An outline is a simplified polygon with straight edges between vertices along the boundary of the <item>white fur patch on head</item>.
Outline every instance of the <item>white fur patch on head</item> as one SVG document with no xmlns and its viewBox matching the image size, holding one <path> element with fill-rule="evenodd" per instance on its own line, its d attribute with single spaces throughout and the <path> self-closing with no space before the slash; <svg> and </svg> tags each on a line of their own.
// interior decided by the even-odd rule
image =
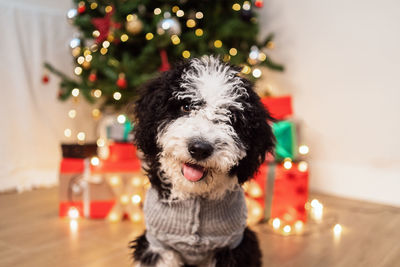
<svg viewBox="0 0 400 267">
<path fill-rule="evenodd" d="M 190 67 L 183 72 L 179 91 L 174 92 L 172 96 L 179 100 L 190 102 L 193 107 L 190 112 L 172 121 L 164 122 L 158 131 L 157 144 L 162 148 L 159 156 L 164 182 L 171 184 L 171 198 L 185 199 L 194 195 L 199 195 L 214 199 L 223 197 L 227 190 L 235 190 L 237 183 L 237 177 L 232 177 L 228 175 L 231 168 L 238 164 L 240 160 L 246 156 L 246 147 L 242 144 L 231 123 L 231 110 L 240 110 L 244 108 L 241 103 L 236 100 L 240 97 L 249 97 L 242 81 L 237 75 L 237 71 L 213 57 L 204 57 L 200 59 L 192 59 Z M 192 158 L 188 150 L 189 141 L 200 138 L 213 145 L 214 152 L 204 160 L 198 161 Z M 182 167 L 184 163 L 198 164 L 207 170 L 207 176 L 202 180 L 195 182 L 187 180 L 182 173 Z"/>
</svg>

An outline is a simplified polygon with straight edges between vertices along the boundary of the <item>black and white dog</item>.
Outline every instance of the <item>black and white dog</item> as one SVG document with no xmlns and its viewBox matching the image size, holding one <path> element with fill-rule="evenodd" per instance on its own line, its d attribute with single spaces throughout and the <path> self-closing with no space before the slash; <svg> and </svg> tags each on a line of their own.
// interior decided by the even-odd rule
<svg viewBox="0 0 400 267">
<path fill-rule="evenodd" d="M 143 152 L 146 169 L 152 186 L 146 198 L 144 209 L 147 229 L 145 233 L 131 243 L 134 259 L 140 266 L 232 266 L 261 266 L 261 254 L 256 236 L 246 225 L 246 210 L 243 191 L 240 185 L 250 179 L 264 160 L 265 154 L 273 149 L 275 139 L 268 122 L 271 118 L 264 108 L 249 81 L 239 76 L 239 69 L 222 62 L 218 58 L 206 56 L 199 59 L 192 59 L 179 65 L 150 82 L 144 87 L 136 104 L 135 110 L 136 122 L 134 132 L 136 146 Z"/>
</svg>

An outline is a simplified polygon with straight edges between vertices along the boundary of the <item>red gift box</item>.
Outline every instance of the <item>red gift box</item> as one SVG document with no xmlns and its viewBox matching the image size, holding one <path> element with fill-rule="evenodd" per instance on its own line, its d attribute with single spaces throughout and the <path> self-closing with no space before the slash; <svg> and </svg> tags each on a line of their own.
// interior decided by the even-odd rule
<svg viewBox="0 0 400 267">
<path fill-rule="evenodd" d="M 99 160 L 99 164 L 95 166 L 89 163 L 90 159 L 67 158 L 63 158 L 60 165 L 60 191 L 59 214 L 60 217 L 68 216 L 68 211 L 73 207 L 77 209 L 81 217 L 96 218 L 105 218 L 116 203 L 116 196 L 112 189 L 107 181 L 111 177 L 119 177 L 123 183 L 129 182 L 131 178 L 137 175 L 142 175 L 140 162 L 136 155 L 136 149 L 132 144 L 126 143 L 115 143 L 110 145 L 109 150 L 109 157 L 105 160 Z"/>
<path fill-rule="evenodd" d="M 261 100 L 264 105 L 270 113 L 272 117 L 278 120 L 282 120 L 287 118 L 291 116 L 293 114 L 292 105 L 292 100 L 291 96 L 282 96 L 278 97 L 263 97 Z"/>
<path fill-rule="evenodd" d="M 259 171 L 254 178 L 254 180 L 261 189 L 261 193 L 259 197 L 253 198 L 263 207 L 264 213 L 264 219 L 277 218 L 285 222 L 290 224 L 300 220 L 305 222 L 307 218 L 307 214 L 305 209 L 305 205 L 308 199 L 308 184 L 309 174 L 305 162 L 298 163 L 294 163 L 285 166 L 291 168 L 285 168 L 283 164 L 279 163 L 265 163 L 260 167 Z M 251 196 L 251 192 L 247 193 Z"/>
</svg>

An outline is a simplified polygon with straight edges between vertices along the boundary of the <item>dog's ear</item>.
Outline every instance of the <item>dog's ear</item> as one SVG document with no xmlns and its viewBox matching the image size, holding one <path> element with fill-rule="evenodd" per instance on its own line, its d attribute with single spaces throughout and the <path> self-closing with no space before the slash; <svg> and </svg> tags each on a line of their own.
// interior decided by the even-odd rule
<svg viewBox="0 0 400 267">
<path fill-rule="evenodd" d="M 261 164 L 264 162 L 266 153 L 274 151 L 275 139 L 270 123 L 274 120 L 261 102 L 259 97 L 253 90 L 253 85 L 247 80 L 243 79 L 244 86 L 248 94 L 248 97 L 244 105 L 244 118 L 237 127 L 235 127 L 239 137 L 246 146 L 246 156 L 241 160 L 237 166 L 232 169 L 233 174 L 237 175 L 239 183 L 243 183 L 252 177 L 256 172 Z"/>
<path fill-rule="evenodd" d="M 135 123 L 133 132 L 135 145 L 144 152 L 145 156 L 151 158 L 155 158 L 159 151 L 156 143 L 156 139 L 159 127 L 167 118 L 170 112 L 167 112 L 168 108 L 167 102 L 172 96 L 173 86 L 177 84 L 180 78 L 182 72 L 186 66 L 186 62 L 182 62 L 171 70 L 161 73 L 158 77 L 151 80 L 144 85 L 139 91 L 139 98 L 134 104 L 134 115 Z"/>
</svg>

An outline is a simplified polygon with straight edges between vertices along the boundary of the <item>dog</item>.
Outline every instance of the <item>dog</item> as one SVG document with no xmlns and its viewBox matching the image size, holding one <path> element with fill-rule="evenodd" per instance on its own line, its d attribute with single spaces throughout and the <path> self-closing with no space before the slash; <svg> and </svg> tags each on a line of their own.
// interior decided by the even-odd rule
<svg viewBox="0 0 400 267">
<path fill-rule="evenodd" d="M 138 266 L 152 266 L 175 267 L 185 266 L 208 267 L 214 266 L 219 267 L 254 267 L 261 266 L 261 253 L 256 235 L 246 225 L 247 212 L 242 184 L 252 177 L 264 160 L 267 152 L 272 152 L 275 140 L 273 133 L 268 121 L 272 119 L 253 90 L 251 82 L 240 76 L 240 68 L 232 66 L 213 56 L 206 56 L 183 62 L 149 82 L 141 91 L 135 105 L 134 111 L 136 120 L 134 130 L 134 142 L 143 154 L 145 167 L 151 186 L 146 195 L 144 206 L 146 232 L 130 243 L 130 247 L 134 249 L 133 257 Z"/>
</svg>

